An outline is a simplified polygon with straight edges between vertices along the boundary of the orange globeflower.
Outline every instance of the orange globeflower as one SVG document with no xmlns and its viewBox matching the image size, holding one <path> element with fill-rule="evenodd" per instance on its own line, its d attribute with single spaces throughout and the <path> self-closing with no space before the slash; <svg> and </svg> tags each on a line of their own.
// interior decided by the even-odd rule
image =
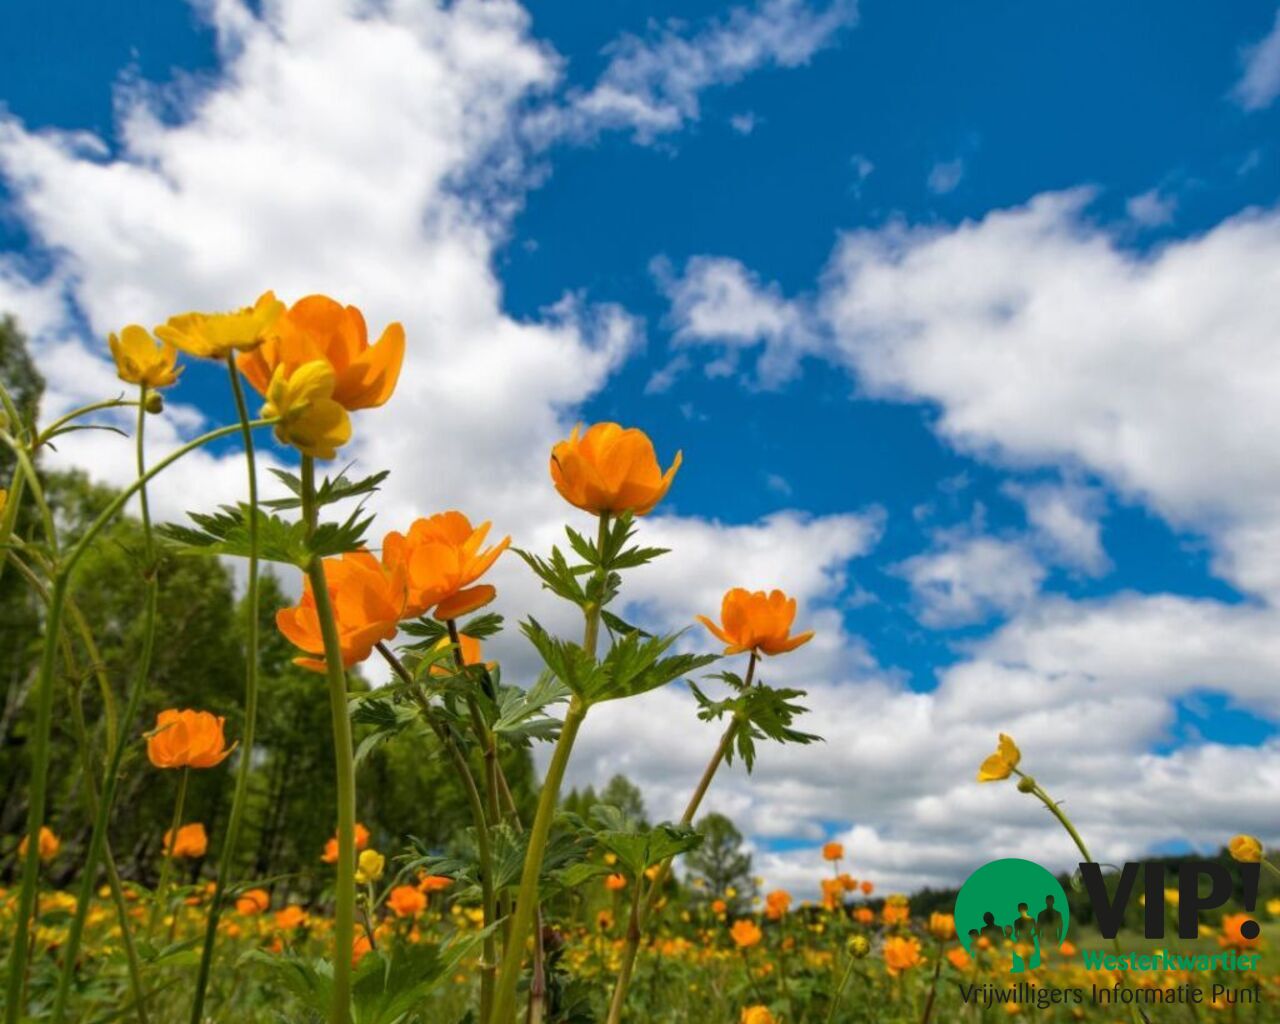
<svg viewBox="0 0 1280 1024">
<path fill-rule="evenodd" d="M 740 948 L 748 948 L 757 944 L 762 940 L 763 934 L 758 925 L 748 918 L 742 918 L 734 922 L 731 931 L 731 937 L 734 943 Z"/>
<path fill-rule="evenodd" d="M 572 505 L 596 515 L 628 512 L 645 516 L 665 496 L 682 461 L 682 453 L 678 452 L 665 474 L 659 465 L 652 441 L 643 431 L 608 422 L 594 424 L 580 435 L 581 426 L 576 426 L 568 439 L 559 442 L 552 449 L 549 471 L 557 491 Z"/>
<path fill-rule="evenodd" d="M 854 918 L 859 924 L 866 925 L 871 925 L 874 921 L 874 912 L 868 907 L 859 907 L 854 912 Z"/>
<path fill-rule="evenodd" d="M 711 904 L 711 911 L 719 916 L 727 912 L 727 902 L 721 899 L 716 899 Z"/>
<path fill-rule="evenodd" d="M 627 882 L 625 875 L 616 873 L 605 876 L 604 885 L 605 889 L 612 892 L 621 890 L 626 888 Z"/>
<path fill-rule="evenodd" d="M 188 768 L 214 768 L 230 755 L 235 746 L 226 746 L 223 728 L 225 719 L 205 711 L 169 709 L 160 712 L 157 716 L 155 729 L 147 735 L 147 754 L 154 767 L 165 769 Z"/>
<path fill-rule="evenodd" d="M 47 826 L 41 826 L 38 837 L 37 850 L 39 860 L 45 862 L 52 860 L 58 854 L 61 844 L 59 837 Z M 18 846 L 19 857 L 25 857 L 29 847 L 28 837 L 24 836 Z"/>
<path fill-rule="evenodd" d="M 885 940 L 883 951 L 886 967 L 889 973 L 895 975 L 918 965 L 921 961 L 921 946 L 917 939 L 898 936 L 892 936 Z"/>
<path fill-rule="evenodd" d="M 466 667 L 483 663 L 482 641 L 465 634 L 459 633 L 459 645 L 462 662 Z M 452 676 L 455 672 L 456 660 L 452 656 L 433 663 L 430 669 L 430 673 L 435 676 Z M 448 649 L 451 645 L 451 639 L 446 635 L 436 644 L 434 650 L 439 651 Z"/>
<path fill-rule="evenodd" d="M 360 311 L 354 306 L 343 306 L 328 296 L 312 294 L 297 301 L 273 324 L 261 346 L 237 357 L 237 366 L 257 391 L 265 395 L 273 375 L 282 366 L 287 377 L 305 363 L 321 359 L 333 367 L 336 379 L 331 398 L 349 411 L 380 406 L 388 400 L 396 387 L 404 356 L 405 340 L 403 327 L 398 323 L 388 325 L 375 345 L 369 346 L 366 323 Z"/>
<path fill-rule="evenodd" d="M 356 968 L 365 955 L 372 951 L 372 941 L 367 933 L 362 931 L 353 938 L 352 951 L 352 966 Z"/>
<path fill-rule="evenodd" d="M 270 894 L 264 889 L 257 888 L 246 891 L 234 901 L 236 912 L 244 916 L 253 916 L 264 912 L 270 907 Z"/>
<path fill-rule="evenodd" d="M 953 915 L 937 912 L 930 914 L 928 926 L 930 933 L 936 938 L 943 941 L 950 939 L 956 936 L 955 924 Z"/>
<path fill-rule="evenodd" d="M 357 822 L 354 827 L 355 848 L 357 852 L 362 851 L 367 848 L 370 838 L 370 834 L 367 828 L 362 824 Z M 321 858 L 324 863 L 336 863 L 339 857 L 338 846 L 338 840 L 335 835 L 328 840 Z"/>
<path fill-rule="evenodd" d="M 771 920 L 779 920 L 788 910 L 792 901 L 791 895 L 784 890 L 776 890 L 767 894 L 765 912 L 767 917 Z"/>
<path fill-rule="evenodd" d="M 1242 931 L 1242 927 L 1246 922 L 1254 920 L 1246 912 L 1223 916 L 1221 932 L 1218 937 L 1218 942 L 1222 947 L 1240 950 L 1256 948 L 1261 943 L 1261 935 L 1260 930 L 1250 938 L 1245 936 Z"/>
<path fill-rule="evenodd" d="M 457 511 L 448 511 L 414 521 L 406 535 L 393 530 L 384 537 L 382 556 L 384 565 L 401 571 L 408 581 L 409 601 L 403 617 L 419 617 L 434 608 L 433 616 L 440 620 L 454 619 L 488 604 L 496 594 L 495 588 L 487 584 L 471 586 L 489 569 L 510 543 L 509 536 L 489 548 L 480 550 L 492 524 L 487 521 L 473 528 L 467 516 Z"/>
<path fill-rule="evenodd" d="M 279 930 L 293 930 L 307 923 L 308 915 L 302 907 L 296 904 L 290 904 L 274 914 L 274 923 Z"/>
<path fill-rule="evenodd" d="M 414 885 L 401 885 L 393 888 L 387 898 L 387 904 L 396 916 L 400 918 L 413 917 L 420 913 L 427 907 L 427 895 Z"/>
<path fill-rule="evenodd" d="M 810 640 L 814 634 L 811 630 L 793 637 L 789 634 L 796 612 L 796 601 L 779 590 L 750 592 L 742 588 L 733 588 L 724 595 L 721 612 L 721 625 L 718 626 L 705 616 L 696 616 L 715 636 L 727 645 L 724 654 L 731 655 L 750 650 L 767 655 L 775 655 L 794 650 Z"/>
<path fill-rule="evenodd" d="M 166 830 L 163 838 L 165 851 L 170 858 L 197 859 L 204 856 L 207 850 L 208 840 L 206 832 L 202 822 L 178 827 L 176 838 L 172 835 L 172 830 Z"/>
<path fill-rule="evenodd" d="M 864 881 L 860 883 L 859 887 L 863 895 L 869 896 L 874 890 L 873 884 L 869 881 Z"/>
<path fill-rule="evenodd" d="M 836 861 L 841 860 L 844 856 L 844 848 L 842 844 L 838 842 L 827 842 L 822 848 L 822 855 L 825 861 Z"/>
<path fill-rule="evenodd" d="M 963 970 L 969 966 L 970 962 L 970 957 L 962 947 L 954 947 L 947 951 L 946 956 L 951 965 L 958 970 Z"/>
<path fill-rule="evenodd" d="M 453 880 L 446 876 L 424 874 L 420 878 L 419 885 L 419 889 L 425 893 L 430 893 L 445 890 L 452 886 Z"/>
<path fill-rule="evenodd" d="M 349 668 L 369 657 L 376 643 L 393 638 L 405 606 L 406 592 L 403 572 L 398 569 L 388 570 L 368 551 L 358 551 L 324 559 L 325 574 L 338 630 L 343 666 Z M 320 673 L 325 671 L 324 644 L 309 578 L 304 582 L 303 594 L 299 605 L 277 611 L 276 621 L 281 633 L 296 646 L 313 657 L 297 657 L 294 663 Z"/>
<path fill-rule="evenodd" d="M 775 1018 L 766 1005 L 754 1005 L 743 1009 L 740 1015 L 739 1024 L 775 1024 Z"/>
<path fill-rule="evenodd" d="M 825 878 L 820 880 L 820 884 L 823 898 L 823 905 L 828 910 L 833 911 L 842 906 L 844 901 L 844 887 L 839 878 Z"/>
</svg>

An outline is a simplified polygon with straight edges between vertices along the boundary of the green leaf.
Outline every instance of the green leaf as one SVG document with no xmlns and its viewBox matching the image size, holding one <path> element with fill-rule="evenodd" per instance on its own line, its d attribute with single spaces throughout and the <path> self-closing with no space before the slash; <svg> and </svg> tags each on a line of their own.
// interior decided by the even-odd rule
<svg viewBox="0 0 1280 1024">
<path fill-rule="evenodd" d="M 587 603 L 588 599 L 577 577 L 580 573 L 570 566 L 559 548 L 553 547 L 549 560 L 517 548 L 512 549 L 532 570 L 542 582 L 543 586 L 564 599 L 581 606 Z"/>
<path fill-rule="evenodd" d="M 324 479 L 316 490 L 315 504 L 317 508 L 356 497 L 365 497 L 377 491 L 390 471 L 381 471 L 358 481 L 349 481 L 344 470 L 337 477 Z M 292 494 L 292 498 L 271 499 L 260 503 L 266 507 L 278 510 L 301 508 L 301 481 L 293 473 L 273 468 L 272 473 L 285 484 Z"/>
<path fill-rule="evenodd" d="M 627 622 L 615 614 L 603 608 L 601 614 L 602 619 L 608 629 L 613 633 L 619 635 L 634 633 L 642 637 L 651 637 L 651 634 Z"/>
<path fill-rule="evenodd" d="M 502 632 L 504 621 L 503 616 L 497 613 L 490 612 L 475 617 L 459 625 L 459 634 L 478 640 L 485 640 Z"/>
<path fill-rule="evenodd" d="M 313 554 L 326 557 L 362 549 L 365 530 L 372 521 L 372 515 L 364 516 L 358 508 L 344 523 L 321 523 L 308 544 L 306 526 L 301 522 L 290 522 L 258 508 L 259 557 L 265 560 L 298 566 L 304 568 Z M 248 504 L 224 505 L 215 513 L 188 512 L 194 526 L 162 524 L 157 527 L 159 534 L 178 548 L 180 553 L 248 557 L 250 551 L 249 524 L 250 512 Z"/>
<path fill-rule="evenodd" d="M 536 620 L 531 617 L 521 625 L 521 629 L 538 651 L 548 669 L 573 693 L 585 698 L 596 688 L 601 671 L 594 658 L 577 644 L 551 636 Z"/>
<path fill-rule="evenodd" d="M 546 715 L 545 710 L 548 706 L 567 700 L 570 692 L 567 686 L 551 672 L 544 672 L 528 691 L 513 687 L 500 688 L 498 695 L 498 714 L 492 725 L 492 730 L 514 745 L 526 747 L 531 740 L 551 740 L 558 736 L 562 723 Z"/>
</svg>

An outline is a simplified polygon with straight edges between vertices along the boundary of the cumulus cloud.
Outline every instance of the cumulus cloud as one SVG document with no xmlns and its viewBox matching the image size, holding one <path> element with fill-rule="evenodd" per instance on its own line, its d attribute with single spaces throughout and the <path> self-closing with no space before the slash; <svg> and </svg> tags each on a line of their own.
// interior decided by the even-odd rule
<svg viewBox="0 0 1280 1024">
<path fill-rule="evenodd" d="M 1037 545 L 1049 560 L 1093 575 L 1100 575 L 1111 565 L 1102 544 L 1100 517 L 1105 505 L 1105 495 L 1100 489 L 1076 484 L 1048 484 L 1026 485 L 1011 483 L 1005 488 L 1009 494 L 1022 502 Z"/>
<path fill-rule="evenodd" d="M 1278 10 L 1274 24 L 1270 32 L 1260 40 L 1244 49 L 1242 56 L 1243 71 L 1233 90 L 1233 96 L 1244 109 L 1252 111 L 1267 108 L 1280 93 L 1280 10 Z"/>
<path fill-rule="evenodd" d="M 1021 541 L 949 531 L 941 535 L 935 549 L 907 559 L 896 570 L 909 582 L 918 605 L 920 621 L 931 627 L 949 627 L 983 622 L 998 614 L 1005 615 L 1020 609 L 1034 598 L 1046 573 L 1042 564 Z"/>
<path fill-rule="evenodd" d="M 1168 224 L 1173 220 L 1177 207 L 1176 197 L 1163 193 L 1157 187 L 1129 198 L 1126 202 L 1126 212 L 1135 223 L 1143 227 L 1156 227 Z"/>
<path fill-rule="evenodd" d="M 951 160 L 938 162 L 933 165 L 927 177 L 926 182 L 929 191 L 937 195 L 945 195 L 955 190 L 961 182 L 965 173 L 965 161 L 958 157 Z"/>
</svg>

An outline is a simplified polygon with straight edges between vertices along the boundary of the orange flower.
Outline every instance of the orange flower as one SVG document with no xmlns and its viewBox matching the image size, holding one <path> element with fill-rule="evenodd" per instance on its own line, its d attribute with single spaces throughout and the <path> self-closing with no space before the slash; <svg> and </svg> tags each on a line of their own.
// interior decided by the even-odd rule
<svg viewBox="0 0 1280 1024">
<path fill-rule="evenodd" d="M 1242 834 L 1233 837 L 1228 844 L 1229 853 L 1236 861 L 1244 863 L 1259 863 L 1263 855 L 1263 847 L 1261 841 L 1252 835 Z"/>
<path fill-rule="evenodd" d="M 775 589 L 766 595 L 763 591 L 751 592 L 741 588 L 733 588 L 725 594 L 722 603 L 720 627 L 704 616 L 697 617 L 715 636 L 727 645 L 724 654 L 729 655 L 751 650 L 767 655 L 775 655 L 791 651 L 809 641 L 815 635 L 810 631 L 794 636 L 789 635 L 796 611 L 796 600 Z M 840 844 L 828 844 L 824 849 L 824 857 L 827 849 Z"/>
<path fill-rule="evenodd" d="M 846 873 L 842 873 L 838 876 L 838 880 L 846 892 L 856 892 L 858 888 L 858 881 Z"/>
<path fill-rule="evenodd" d="M 427 903 L 427 895 L 414 885 L 401 885 L 393 888 L 387 898 L 387 904 L 396 916 L 400 918 L 413 917 L 425 910 Z"/>
<path fill-rule="evenodd" d="M 607 876 L 604 880 L 604 886 L 607 891 L 619 891 L 625 889 L 627 885 L 626 875 L 614 873 Z"/>
<path fill-rule="evenodd" d="M 344 306 L 325 295 L 309 295 L 294 303 L 271 327 L 262 346 L 236 357 L 236 365 L 258 392 L 264 396 L 277 367 L 283 367 L 287 378 L 302 364 L 322 359 L 332 367 L 336 380 L 332 398 L 346 410 L 371 409 L 386 402 L 396 387 L 404 357 L 404 328 L 397 323 L 389 324 L 375 345 L 369 345 L 369 332 L 361 312 L 354 306 Z"/>
<path fill-rule="evenodd" d="M 841 843 L 832 841 L 825 844 L 822 848 L 822 855 L 824 860 L 833 862 L 840 860 L 844 857 L 844 848 Z M 726 598 L 726 604 L 728 599 Z"/>
<path fill-rule="evenodd" d="M 370 838 L 370 834 L 367 828 L 362 824 L 357 822 L 354 827 L 355 848 L 357 852 L 363 851 L 368 845 Z M 321 858 L 324 863 L 337 863 L 339 855 L 338 848 L 338 840 L 336 835 L 328 840 Z"/>
<path fill-rule="evenodd" d="M 165 851 L 170 858 L 195 859 L 203 857 L 207 851 L 208 839 L 203 823 L 194 823 L 178 827 L 176 838 L 172 834 L 172 830 L 166 830 L 163 838 Z"/>
<path fill-rule="evenodd" d="M 721 899 L 716 899 L 711 904 L 711 909 L 713 913 L 720 915 L 727 912 L 727 902 Z"/>
<path fill-rule="evenodd" d="M 869 896 L 874 890 L 873 884 L 869 881 L 864 881 L 860 883 L 859 887 L 864 896 Z"/>
<path fill-rule="evenodd" d="M 300 905 L 290 904 L 274 914 L 274 921 L 277 928 L 281 930 L 293 930 L 307 923 L 308 917 L 306 912 Z"/>
<path fill-rule="evenodd" d="M 420 890 L 427 893 L 442 891 L 452 886 L 453 880 L 447 876 L 431 875 L 424 874 L 420 877 L 419 886 Z"/>
<path fill-rule="evenodd" d="M 236 899 L 235 908 L 238 913 L 244 916 L 251 916 L 263 913 L 270 907 L 270 895 L 265 889 L 257 888 L 246 891 Z"/>
<path fill-rule="evenodd" d="M 734 922 L 730 932 L 733 942 L 740 948 L 748 948 L 757 944 L 762 940 L 763 934 L 758 925 L 753 921 L 747 918 L 741 918 Z"/>
<path fill-rule="evenodd" d="M 913 938 L 906 938 L 899 936 L 890 936 L 884 943 L 883 954 L 887 970 L 894 975 L 910 969 L 920 964 L 921 960 L 921 947 L 919 941 Z"/>
<path fill-rule="evenodd" d="M 37 849 L 39 861 L 46 862 L 52 860 L 59 853 L 61 842 L 59 838 L 48 826 L 41 826 L 38 837 Z M 29 848 L 28 836 L 24 836 L 18 845 L 18 853 L 20 857 L 25 857 Z"/>
<path fill-rule="evenodd" d="M 909 920 L 910 914 L 909 905 L 906 896 L 892 895 L 886 900 L 882 910 L 882 917 L 886 925 L 904 924 Z"/>
<path fill-rule="evenodd" d="M 665 496 L 682 461 L 682 453 L 678 452 L 668 470 L 662 472 L 651 439 L 641 430 L 605 422 L 593 425 L 580 435 L 581 425 L 575 427 L 569 438 L 556 444 L 551 452 L 550 473 L 557 491 L 571 504 L 593 514 L 632 512 L 644 516 Z"/>
<path fill-rule="evenodd" d="M 596 916 L 596 926 L 598 931 L 606 932 L 612 929 L 614 921 L 611 911 L 607 910 L 600 910 Z"/>
<path fill-rule="evenodd" d="M 164 769 L 191 768 L 201 769 L 215 767 L 228 757 L 234 748 L 226 745 L 223 728 L 225 719 L 205 711 L 168 709 L 158 713 L 155 728 L 147 737 L 148 758 L 155 767 Z"/>
<path fill-rule="evenodd" d="M 405 607 L 406 590 L 403 572 L 397 569 L 388 570 L 365 550 L 324 559 L 324 569 L 338 631 L 343 665 L 348 668 L 368 658 L 376 643 L 393 638 Z M 277 626 L 289 641 L 308 654 L 320 656 L 294 658 L 296 664 L 318 672 L 325 671 L 323 639 L 310 582 L 306 578 L 300 605 L 279 610 L 276 617 Z"/>
<path fill-rule="evenodd" d="M 930 915 L 928 926 L 929 933 L 942 942 L 955 937 L 956 933 L 954 917 L 948 914 L 935 912 Z"/>
<path fill-rule="evenodd" d="M 393 530 L 384 537 L 382 557 L 384 566 L 401 571 L 408 582 L 409 600 L 404 617 L 419 617 L 434 607 L 434 617 L 441 620 L 454 619 L 477 609 L 492 601 L 497 591 L 489 584 L 471 586 L 489 569 L 510 543 L 510 536 L 488 549 L 480 550 L 492 524 L 487 521 L 474 528 L 467 517 L 459 511 L 448 511 L 414 521 L 406 536 Z"/>
<path fill-rule="evenodd" d="M 958 970 L 964 970 L 970 965 L 970 957 L 962 947 L 955 947 L 947 951 L 946 956 L 951 965 Z"/>
<path fill-rule="evenodd" d="M 743 1009 L 740 1015 L 739 1024 L 775 1024 L 775 1018 L 767 1007 L 763 1005 L 754 1005 Z"/>
<path fill-rule="evenodd" d="M 1261 936 L 1260 932 L 1249 938 L 1244 936 L 1241 929 L 1245 922 L 1253 920 L 1249 914 L 1239 913 L 1225 916 L 1222 920 L 1222 929 L 1217 941 L 1222 947 L 1240 950 L 1256 948 L 1261 943 Z"/>
<path fill-rule="evenodd" d="M 367 933 L 362 931 L 353 939 L 352 950 L 352 966 L 358 966 L 360 962 L 368 953 L 372 951 L 372 943 Z"/>
<path fill-rule="evenodd" d="M 788 910 L 792 901 L 791 895 L 784 890 L 776 890 L 767 894 L 765 912 L 770 920 L 779 920 Z"/>
<path fill-rule="evenodd" d="M 843 905 L 845 888 L 840 878 L 825 878 L 820 880 L 824 908 L 832 912 Z"/>
<path fill-rule="evenodd" d="M 869 907 L 859 907 L 854 912 L 854 917 L 857 922 L 865 926 L 871 925 L 874 921 L 875 914 Z"/>
</svg>

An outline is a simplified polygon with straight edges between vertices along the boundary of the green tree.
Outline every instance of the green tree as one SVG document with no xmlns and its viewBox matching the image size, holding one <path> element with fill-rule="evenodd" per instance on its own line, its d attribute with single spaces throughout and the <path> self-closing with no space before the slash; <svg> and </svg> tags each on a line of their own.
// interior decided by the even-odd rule
<svg viewBox="0 0 1280 1024">
<path fill-rule="evenodd" d="M 756 891 L 750 854 L 743 851 L 743 836 L 728 817 L 712 812 L 702 817 L 694 826 L 703 837 L 703 845 L 686 855 L 685 866 L 690 878 L 702 880 L 707 899 L 723 898 L 735 913 L 748 906 Z"/>
</svg>

